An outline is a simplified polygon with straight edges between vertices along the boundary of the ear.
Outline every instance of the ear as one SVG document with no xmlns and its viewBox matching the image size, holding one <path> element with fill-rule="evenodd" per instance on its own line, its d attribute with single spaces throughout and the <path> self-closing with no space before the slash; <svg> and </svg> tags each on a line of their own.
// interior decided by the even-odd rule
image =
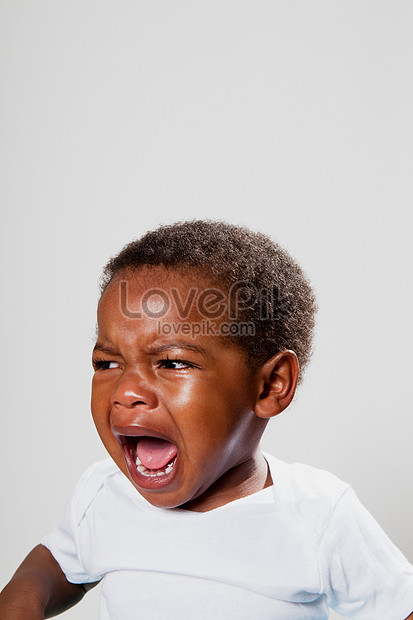
<svg viewBox="0 0 413 620">
<path fill-rule="evenodd" d="M 297 383 L 299 374 L 299 365 L 297 355 L 290 350 L 280 352 L 265 362 L 261 368 L 257 371 L 259 374 L 259 380 L 258 384 L 259 388 L 258 397 L 254 409 L 255 414 L 261 418 L 270 418 L 275 416 L 282 412 L 291 402 L 295 393 Z"/>
</svg>

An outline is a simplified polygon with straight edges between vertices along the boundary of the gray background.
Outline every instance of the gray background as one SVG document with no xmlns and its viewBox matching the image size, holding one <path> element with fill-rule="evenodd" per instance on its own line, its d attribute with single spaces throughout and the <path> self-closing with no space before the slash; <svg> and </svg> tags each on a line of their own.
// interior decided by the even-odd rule
<svg viewBox="0 0 413 620">
<path fill-rule="evenodd" d="M 411 288 L 412 162 L 412 3 L 397 1 L 277 1 L 212 0 L 204 1 L 4 0 L 0 3 L 1 75 L 2 264 L 1 345 L 1 586 L 27 552 L 60 518 L 67 497 L 81 473 L 93 461 L 106 457 L 89 416 L 90 363 L 100 271 L 107 259 L 129 241 L 161 223 L 196 217 L 221 218 L 266 232 L 289 249 L 307 271 L 318 294 L 320 308 L 313 363 L 292 407 L 270 425 L 263 446 L 284 460 L 305 462 L 331 471 L 352 484 L 362 500 L 397 545 L 413 561 L 412 516 L 412 292 Z M 64 617 L 80 620 L 96 618 L 97 590 Z"/>
</svg>

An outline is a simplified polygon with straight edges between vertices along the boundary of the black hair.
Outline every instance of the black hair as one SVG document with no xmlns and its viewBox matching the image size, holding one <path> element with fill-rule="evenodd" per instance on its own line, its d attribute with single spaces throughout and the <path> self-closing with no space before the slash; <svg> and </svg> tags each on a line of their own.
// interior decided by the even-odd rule
<svg viewBox="0 0 413 620">
<path fill-rule="evenodd" d="M 244 298 L 237 319 L 254 326 L 253 333 L 232 334 L 227 337 L 246 353 L 249 362 L 256 367 L 280 351 L 289 349 L 295 351 L 302 371 L 311 357 L 315 313 L 317 308 L 313 291 L 307 278 L 298 264 L 286 251 L 264 234 L 252 231 L 244 227 L 220 221 L 202 220 L 193 220 L 161 226 L 126 245 L 119 254 L 109 260 L 104 270 L 101 281 L 101 294 L 115 277 L 126 271 L 139 269 L 148 266 L 162 266 L 186 273 L 193 272 L 216 284 L 226 293 L 232 291 Z M 252 303 L 247 303 L 248 296 Z"/>
</svg>

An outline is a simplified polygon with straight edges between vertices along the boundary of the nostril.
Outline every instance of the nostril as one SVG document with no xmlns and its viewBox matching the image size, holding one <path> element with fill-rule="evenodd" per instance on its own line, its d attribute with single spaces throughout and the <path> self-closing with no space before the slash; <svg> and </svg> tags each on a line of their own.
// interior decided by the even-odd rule
<svg viewBox="0 0 413 620">
<path fill-rule="evenodd" d="M 146 405 L 146 402 L 142 400 L 138 399 L 134 400 L 129 400 L 123 399 L 121 400 L 115 400 L 113 401 L 113 405 L 119 407 L 129 407 L 127 408 L 134 407 L 140 405 Z"/>
</svg>

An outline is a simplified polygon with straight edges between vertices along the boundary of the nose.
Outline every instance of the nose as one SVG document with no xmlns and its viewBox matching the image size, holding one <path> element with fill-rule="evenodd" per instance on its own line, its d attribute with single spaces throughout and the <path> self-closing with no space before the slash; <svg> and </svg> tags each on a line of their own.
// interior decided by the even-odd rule
<svg viewBox="0 0 413 620">
<path fill-rule="evenodd" d="M 157 404 L 157 399 L 154 392 L 144 380 L 143 378 L 136 373 L 131 373 L 121 378 L 111 398 L 112 407 L 116 409 L 120 409 L 124 408 L 129 409 L 133 409 L 137 407 L 155 408 Z"/>
</svg>

